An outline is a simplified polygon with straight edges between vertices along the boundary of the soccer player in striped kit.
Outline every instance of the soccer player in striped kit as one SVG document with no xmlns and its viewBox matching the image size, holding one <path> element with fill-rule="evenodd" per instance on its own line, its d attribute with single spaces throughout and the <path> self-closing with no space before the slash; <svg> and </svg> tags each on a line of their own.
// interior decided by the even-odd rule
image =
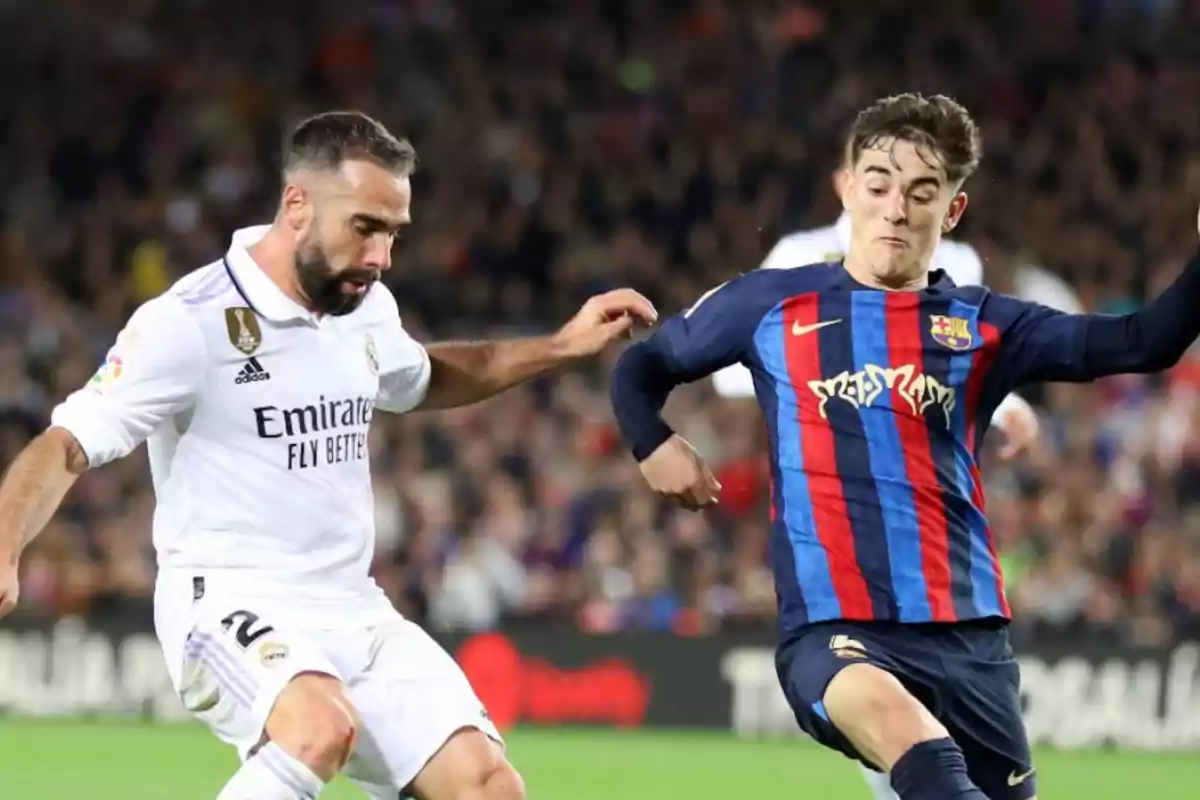
<svg viewBox="0 0 1200 800">
<path fill-rule="evenodd" d="M 850 212 L 845 209 L 834 224 L 808 230 L 796 231 L 781 238 L 770 251 L 759 269 L 786 269 L 841 260 L 849 249 L 852 237 Z M 999 452 L 1003 459 L 1014 458 L 1030 446 L 1039 433 L 1038 419 L 1031 405 L 1015 392 L 1005 397 L 992 416 L 991 426 L 1004 434 L 1005 441 Z M 929 268 L 943 271 L 958 286 L 982 285 L 983 281 L 983 263 L 977 251 L 968 243 L 942 238 L 933 251 Z M 748 369 L 740 364 L 734 364 L 715 373 L 712 377 L 714 387 L 721 396 L 729 398 L 753 398 L 755 394 L 753 377 Z M 864 778 L 878 800 L 896 800 L 897 796 L 891 787 L 888 775 L 861 765 Z M 843 162 L 832 176 L 833 187 L 839 199 L 845 199 L 845 187 L 852 170 L 850 141 L 843 149 Z"/>
<path fill-rule="evenodd" d="M 851 245 L 851 215 L 844 210 L 834 224 L 808 230 L 796 231 L 781 238 L 762 262 L 759 269 L 787 269 L 842 260 Z M 1003 433 L 1006 440 L 999 453 L 1006 459 L 1019 455 L 1035 440 L 1039 432 L 1039 424 L 1033 408 L 1016 393 L 1011 393 L 998 405 L 990 425 Z M 983 263 L 977 251 L 968 243 L 942 238 L 931 255 L 931 269 L 941 269 L 958 286 L 980 285 L 983 281 Z M 716 372 L 712 377 L 714 387 L 721 396 L 729 398 L 753 398 L 755 394 L 753 377 L 745 365 L 735 364 Z M 839 198 L 844 198 L 844 188 L 850 173 L 850 154 L 848 145 L 843 151 L 843 162 L 833 176 L 834 189 Z M 878 779 L 878 773 L 867 771 L 868 777 L 880 800 L 895 798 L 885 780 Z"/>
<path fill-rule="evenodd" d="M 612 396 L 619 427 L 652 490 L 693 510 L 716 503 L 719 487 L 695 450 L 670 429 L 660 413 L 672 389 L 738 362 L 750 369 L 768 428 L 773 489 L 771 553 L 779 610 L 778 676 L 800 727 L 817 741 L 884 773 L 902 800 L 1029 800 L 1036 796 L 1036 777 L 1018 700 L 1019 672 L 1007 637 L 1010 612 L 985 508 L 977 454 L 988 423 L 1003 397 L 1022 385 L 1046 381 L 1089 381 L 1108 374 L 1158 372 L 1174 365 L 1200 333 L 1200 253 L 1165 292 L 1141 311 L 1123 316 L 1068 314 L 974 286 L 961 288 L 929 263 L 940 238 L 953 229 L 968 205 L 962 188 L 980 160 L 979 132 L 966 110 L 947 97 L 908 94 L 882 99 L 860 113 L 851 133 L 851 166 L 843 195 L 852 220 L 852 239 L 844 260 L 800 268 L 752 271 L 717 288 L 624 353 L 614 370 Z"/>
</svg>

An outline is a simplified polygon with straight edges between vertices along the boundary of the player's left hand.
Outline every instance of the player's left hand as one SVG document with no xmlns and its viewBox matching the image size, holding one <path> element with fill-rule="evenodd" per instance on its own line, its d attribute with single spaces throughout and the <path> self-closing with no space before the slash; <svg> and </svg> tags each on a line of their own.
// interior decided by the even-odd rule
<svg viewBox="0 0 1200 800">
<path fill-rule="evenodd" d="M 650 301 L 635 290 L 624 288 L 594 296 L 588 300 L 574 318 L 559 330 L 556 337 L 564 355 L 571 358 L 591 356 L 602 351 L 618 339 L 626 335 L 636 323 L 653 324 L 657 319 L 657 313 Z"/>
<path fill-rule="evenodd" d="M 1040 424 L 1035 412 L 1027 403 L 1021 402 L 1003 410 L 997 425 L 1002 431 L 1006 439 L 999 452 L 1001 458 L 1007 460 L 1014 458 L 1029 449 L 1035 441 L 1040 431 Z"/>
<path fill-rule="evenodd" d="M 675 433 L 638 465 L 651 490 L 688 510 L 696 511 L 718 504 L 721 486 L 694 447 Z"/>
</svg>

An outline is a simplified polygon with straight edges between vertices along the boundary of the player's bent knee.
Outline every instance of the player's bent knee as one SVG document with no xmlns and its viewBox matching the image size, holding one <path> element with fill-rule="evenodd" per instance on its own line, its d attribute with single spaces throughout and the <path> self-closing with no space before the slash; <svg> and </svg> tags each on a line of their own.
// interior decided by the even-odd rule
<svg viewBox="0 0 1200 800">
<path fill-rule="evenodd" d="M 889 770 L 903 754 L 920 742 L 949 737 L 946 728 L 891 674 L 870 664 L 853 664 L 840 671 L 828 685 L 823 700 L 830 722 L 845 735 L 860 753 L 882 769 Z"/>
<path fill-rule="evenodd" d="M 508 800 L 526 800 L 526 793 L 523 779 L 507 760 L 501 759 L 499 763 L 489 772 L 484 775 L 483 780 L 475 793 L 468 794 L 463 800 Z"/>
<path fill-rule="evenodd" d="M 502 747 L 478 728 L 466 727 L 453 733 L 425 766 L 409 788 L 412 795 L 419 800 L 526 800 L 525 782 L 504 756 Z"/>
<path fill-rule="evenodd" d="M 527 800 L 524 782 L 518 772 L 505 760 L 501 759 L 498 764 L 486 771 L 479 774 L 473 779 L 460 785 L 458 791 L 447 796 L 445 800 Z M 441 800 L 441 798 L 432 798 L 429 800 Z"/>
<path fill-rule="evenodd" d="M 360 724 L 358 714 L 345 694 L 341 682 L 331 676 L 315 673 L 303 673 L 296 676 L 280 694 L 268 718 L 265 736 L 324 779 L 329 780 L 340 771 L 353 752 Z"/>
</svg>

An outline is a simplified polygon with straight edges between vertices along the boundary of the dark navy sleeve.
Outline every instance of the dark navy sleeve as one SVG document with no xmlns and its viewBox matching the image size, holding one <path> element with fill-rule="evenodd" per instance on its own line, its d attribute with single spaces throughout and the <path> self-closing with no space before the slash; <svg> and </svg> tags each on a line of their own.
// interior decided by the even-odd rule
<svg viewBox="0 0 1200 800">
<path fill-rule="evenodd" d="M 1160 372 L 1175 365 L 1200 333 L 1200 258 L 1199 252 L 1187 265 L 1180 276 L 1157 298 L 1137 312 L 1123 315 L 1067 314 L 1039 305 L 1004 296 L 989 295 L 984 308 L 984 319 L 1001 329 L 1001 358 L 997 365 L 1004 369 L 1012 386 L 1041 381 L 1082 382 L 1113 374 Z"/>
<path fill-rule="evenodd" d="M 611 387 L 611 400 L 622 437 L 639 462 L 648 456 L 673 434 L 660 414 L 671 391 L 677 386 L 695 381 L 733 364 L 745 361 L 757 326 L 767 311 L 784 297 L 777 288 L 784 271 L 756 271 L 736 278 L 709 291 L 687 310 L 666 320 L 653 335 L 627 349 L 615 365 Z"/>
</svg>

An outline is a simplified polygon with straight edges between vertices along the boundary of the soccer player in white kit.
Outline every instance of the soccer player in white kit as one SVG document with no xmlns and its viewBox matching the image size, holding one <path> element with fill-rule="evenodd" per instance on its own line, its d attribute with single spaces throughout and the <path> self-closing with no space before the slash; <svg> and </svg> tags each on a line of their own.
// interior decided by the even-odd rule
<svg viewBox="0 0 1200 800">
<path fill-rule="evenodd" d="M 789 234 L 778 241 L 760 265 L 760 269 L 787 269 L 840 260 L 849 249 L 851 234 L 850 215 L 845 211 L 833 225 Z M 1003 432 L 1006 439 L 1000 455 L 1010 458 L 1027 448 L 1038 435 L 1039 425 L 1035 412 L 1025 400 L 1014 393 L 1004 399 L 994 414 L 992 424 Z M 982 283 L 983 264 L 978 254 L 968 243 L 949 240 L 943 237 L 932 255 L 931 269 L 944 270 L 957 285 L 976 285 Z M 728 397 L 754 397 L 753 379 L 748 369 L 740 365 L 732 365 L 713 375 L 714 386 L 720 395 Z M 889 776 L 859 765 L 877 800 L 900 800 L 890 785 Z M 841 196 L 846 167 L 842 167 L 833 176 L 835 191 Z"/>
<path fill-rule="evenodd" d="M 652 322 L 656 313 L 645 298 L 628 289 L 593 297 L 556 335 L 513 341 L 419 345 L 402 328 L 395 299 L 377 279 L 388 268 L 394 239 L 410 219 L 412 147 L 358 112 L 335 112 L 310 118 L 294 130 L 286 157 L 280 206 L 273 225 L 237 231 L 225 257 L 190 274 L 134 312 L 97 375 L 54 410 L 50 426 L 13 463 L 0 489 L 0 616 L 18 600 L 17 563 L 22 547 L 42 529 L 79 473 L 126 455 L 146 440 L 157 499 L 152 531 L 160 565 L 155 594 L 155 624 L 171 679 L 184 705 L 242 755 L 243 763 L 217 800 L 296 800 L 315 797 L 342 770 L 372 798 L 392 800 L 407 793 L 420 800 L 522 800 L 523 780 L 505 758 L 501 737 L 458 666 L 422 629 L 401 617 L 368 574 L 375 538 L 366 435 L 375 409 L 396 412 L 472 404 L 562 364 L 600 352 L 638 321 Z"/>
</svg>

